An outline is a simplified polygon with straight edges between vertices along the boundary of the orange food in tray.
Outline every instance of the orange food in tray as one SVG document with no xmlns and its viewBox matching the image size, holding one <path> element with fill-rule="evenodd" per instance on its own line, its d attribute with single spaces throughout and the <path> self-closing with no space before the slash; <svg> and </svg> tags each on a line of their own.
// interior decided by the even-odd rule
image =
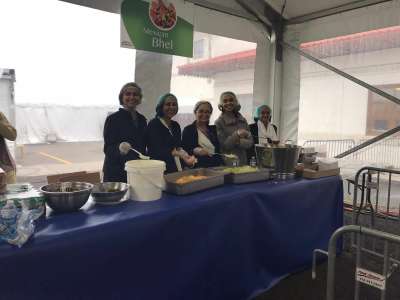
<svg viewBox="0 0 400 300">
<path fill-rule="evenodd" d="M 208 178 L 206 177 L 208 176 L 200 175 L 185 175 L 187 176 L 183 176 L 176 180 L 175 183 L 180 184 L 184 184 L 199 180 Z"/>
</svg>

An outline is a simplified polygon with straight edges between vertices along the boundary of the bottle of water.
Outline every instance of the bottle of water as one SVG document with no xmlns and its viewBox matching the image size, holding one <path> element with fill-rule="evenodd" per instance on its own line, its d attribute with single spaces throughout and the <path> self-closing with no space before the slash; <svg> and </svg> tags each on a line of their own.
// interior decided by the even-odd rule
<svg viewBox="0 0 400 300">
<path fill-rule="evenodd" d="M 252 156 L 249 163 L 251 167 L 257 167 L 257 161 L 255 157 L 253 156 Z"/>
</svg>

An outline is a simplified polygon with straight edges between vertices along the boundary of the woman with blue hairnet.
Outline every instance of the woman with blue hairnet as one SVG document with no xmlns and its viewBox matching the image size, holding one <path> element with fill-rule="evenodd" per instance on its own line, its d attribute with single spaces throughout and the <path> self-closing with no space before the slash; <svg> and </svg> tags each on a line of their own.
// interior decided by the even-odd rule
<svg viewBox="0 0 400 300">
<path fill-rule="evenodd" d="M 256 110 L 254 114 L 254 119 L 255 123 L 250 124 L 250 130 L 254 140 L 255 144 L 262 145 L 266 145 L 279 144 L 279 140 L 278 135 L 277 126 L 271 123 L 272 113 L 272 109 L 267 105 L 260 105 Z M 253 157 L 256 157 L 255 147 L 251 147 L 248 151 L 247 155 L 249 160 Z"/>
<path fill-rule="evenodd" d="M 267 105 L 260 105 L 256 110 L 254 116 L 254 121 L 256 122 L 250 125 L 250 130 L 254 139 L 255 144 L 278 144 L 279 142 L 277 126 L 271 123 L 272 113 L 272 109 Z"/>
<path fill-rule="evenodd" d="M 218 107 L 222 112 L 218 119 L 215 122 L 217 130 L 218 138 L 221 148 L 222 153 L 227 154 L 233 154 L 237 156 L 240 165 L 247 165 L 247 150 L 253 146 L 253 139 L 251 135 L 247 121 L 239 112 L 241 107 L 236 96 L 233 92 L 228 91 L 221 94 Z M 227 160 L 226 163 L 230 163 Z"/>
<path fill-rule="evenodd" d="M 196 161 L 195 157 L 189 155 L 181 147 L 181 129 L 179 124 L 171 119 L 178 113 L 178 102 L 176 96 L 170 93 L 167 93 L 159 98 L 156 108 L 156 117 L 149 122 L 146 133 L 147 154 L 153 159 L 161 160 L 166 163 L 166 173 L 176 172 L 182 170 L 182 161 L 188 166 L 193 166 Z"/>
</svg>

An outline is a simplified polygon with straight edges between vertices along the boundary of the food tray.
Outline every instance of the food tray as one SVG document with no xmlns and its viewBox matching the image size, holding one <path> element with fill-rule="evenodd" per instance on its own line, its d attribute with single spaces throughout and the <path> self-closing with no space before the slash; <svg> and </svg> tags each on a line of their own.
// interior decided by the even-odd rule
<svg viewBox="0 0 400 300">
<path fill-rule="evenodd" d="M 315 179 L 323 177 L 334 176 L 339 175 L 340 173 L 340 168 L 334 168 L 336 169 L 317 171 L 318 170 L 304 169 L 303 174 L 303 178 L 311 179 Z"/>
<path fill-rule="evenodd" d="M 259 168 L 258 171 L 254 172 L 249 172 L 237 174 L 227 172 L 223 171 L 226 167 L 218 167 L 213 170 L 224 172 L 225 176 L 225 183 L 229 183 L 238 184 L 254 182 L 268 180 L 270 177 L 270 169 L 266 168 Z"/>
<path fill-rule="evenodd" d="M 224 173 L 218 171 L 202 168 L 197 169 L 189 170 L 179 172 L 171 173 L 164 176 L 166 184 L 166 192 L 172 193 L 178 195 L 184 195 L 189 194 L 200 191 L 219 186 L 224 184 Z M 183 184 L 177 184 L 175 181 L 183 176 L 187 176 L 188 175 L 200 175 L 207 176 L 207 178 L 194 181 Z"/>
</svg>

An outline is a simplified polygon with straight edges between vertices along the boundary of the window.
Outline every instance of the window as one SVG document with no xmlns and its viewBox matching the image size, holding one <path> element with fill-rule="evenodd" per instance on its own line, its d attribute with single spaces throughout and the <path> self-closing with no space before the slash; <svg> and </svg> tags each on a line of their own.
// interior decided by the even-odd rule
<svg viewBox="0 0 400 300">
<path fill-rule="evenodd" d="M 398 126 L 398 117 L 400 114 L 400 106 L 372 92 L 368 92 L 368 102 L 367 119 L 367 123 L 366 134 L 371 136 L 381 134 L 381 130 L 387 130 L 394 127 Z M 376 87 L 384 91 L 389 94 L 399 97 L 399 91 L 396 83 L 395 85 L 386 85 L 378 86 Z"/>
<path fill-rule="evenodd" d="M 375 120 L 374 123 L 374 129 L 377 130 L 381 131 L 389 129 L 388 128 L 387 120 Z"/>
</svg>

